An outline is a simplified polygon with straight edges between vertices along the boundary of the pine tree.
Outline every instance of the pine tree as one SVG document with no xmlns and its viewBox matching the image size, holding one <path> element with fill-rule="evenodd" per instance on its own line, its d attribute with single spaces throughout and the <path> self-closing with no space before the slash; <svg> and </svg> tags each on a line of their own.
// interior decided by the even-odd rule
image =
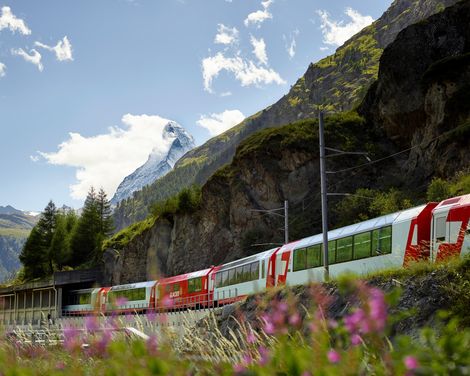
<svg viewBox="0 0 470 376">
<path fill-rule="evenodd" d="M 105 191 L 101 188 L 97 196 L 97 203 L 100 219 L 100 225 L 99 232 L 105 237 L 111 235 L 114 229 L 114 225 L 112 216 L 112 212 L 110 203 L 107 198 Z"/>
<path fill-rule="evenodd" d="M 25 275 L 26 279 L 30 279 L 50 275 L 54 272 L 53 259 L 53 255 L 51 249 L 52 240 L 54 236 L 56 225 L 57 210 L 55 205 L 51 200 L 42 213 L 38 222 L 31 232 L 23 248 L 20 256 L 20 260 L 23 264 L 25 269 Z"/>
<path fill-rule="evenodd" d="M 74 211 L 71 210 L 67 212 L 57 214 L 56 219 L 56 227 L 50 248 L 53 262 L 56 270 L 62 270 L 64 266 L 69 265 L 71 258 L 71 237 L 77 223 L 77 217 Z"/>
<path fill-rule="evenodd" d="M 47 272 L 45 268 L 47 264 L 45 261 L 45 252 L 43 244 L 42 236 L 38 229 L 38 224 L 32 230 L 26 241 L 20 254 L 19 258 L 24 267 L 24 276 L 25 280 L 33 279 L 44 276 Z"/>
<path fill-rule="evenodd" d="M 71 266 L 78 266 L 84 264 L 88 264 L 94 261 L 94 253 L 98 240 L 98 236 L 100 228 L 100 217 L 96 192 L 93 187 L 91 187 L 86 198 L 81 216 L 77 224 L 71 240 L 71 249 L 72 251 Z"/>
</svg>

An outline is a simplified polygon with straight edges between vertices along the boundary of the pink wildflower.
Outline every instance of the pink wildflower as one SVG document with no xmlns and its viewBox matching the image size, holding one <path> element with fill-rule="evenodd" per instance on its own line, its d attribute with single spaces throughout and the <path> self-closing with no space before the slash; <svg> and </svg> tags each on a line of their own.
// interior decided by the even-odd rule
<svg viewBox="0 0 470 376">
<path fill-rule="evenodd" d="M 147 341 L 147 350 L 150 355 L 155 355 L 157 351 L 158 347 L 157 337 L 154 335 L 153 335 L 149 337 Z"/>
<path fill-rule="evenodd" d="M 68 351 L 72 351 L 79 347 L 79 332 L 77 329 L 70 327 L 65 327 L 63 332 L 64 336 L 64 341 L 63 345 Z"/>
<path fill-rule="evenodd" d="M 260 346 L 258 350 L 259 354 L 260 354 L 260 358 L 258 362 L 259 365 L 263 366 L 267 364 L 269 360 L 269 352 L 267 348 L 263 346 Z"/>
<path fill-rule="evenodd" d="M 269 316 L 265 314 L 261 317 L 264 322 L 264 330 L 266 334 L 271 335 L 275 333 L 275 327 L 272 321 L 271 320 L 270 316 Z"/>
<path fill-rule="evenodd" d="M 414 370 L 418 368 L 419 367 L 419 363 L 415 356 L 406 356 L 404 359 L 404 363 L 406 368 L 409 370 Z"/>
<path fill-rule="evenodd" d="M 112 336 L 110 330 L 104 330 L 102 333 L 101 338 L 96 342 L 95 346 L 96 354 L 103 356 L 106 354 L 107 349 L 108 345 L 111 340 Z"/>
<path fill-rule="evenodd" d="M 282 301 L 277 304 L 277 308 L 279 311 L 284 313 L 288 311 L 288 307 L 287 303 L 286 303 Z"/>
<path fill-rule="evenodd" d="M 118 306 L 122 306 L 128 303 L 128 299 L 124 297 L 120 297 L 116 299 L 116 305 Z"/>
<path fill-rule="evenodd" d="M 385 301 L 384 295 L 382 291 L 373 287 L 369 292 L 371 296 L 369 300 L 370 317 L 374 321 L 376 330 L 379 331 L 383 330 L 385 328 L 387 317 L 387 307 Z"/>
<path fill-rule="evenodd" d="M 347 330 L 351 333 L 357 332 L 366 318 L 365 312 L 361 309 L 356 309 L 352 314 L 345 317 L 344 319 L 344 323 Z"/>
<path fill-rule="evenodd" d="M 251 329 L 248 333 L 246 338 L 247 342 L 247 343 L 252 344 L 256 342 L 256 337 L 252 330 Z"/>
<path fill-rule="evenodd" d="M 99 329 L 99 325 L 98 320 L 96 316 L 88 316 L 86 317 L 85 318 L 85 326 L 87 330 L 88 331 L 92 333 L 97 331 Z"/>
<path fill-rule="evenodd" d="M 351 343 L 353 346 L 357 346 L 358 345 L 362 342 L 362 338 L 357 334 L 353 334 L 351 337 Z"/>
<path fill-rule="evenodd" d="M 334 364 L 339 362 L 341 358 L 339 353 L 335 350 L 331 350 L 327 353 L 327 357 L 330 362 Z"/>
<path fill-rule="evenodd" d="M 153 309 L 148 311 L 147 312 L 146 316 L 148 321 L 150 322 L 154 322 L 156 319 L 156 313 Z"/>
<path fill-rule="evenodd" d="M 233 369 L 235 374 L 241 374 L 246 371 L 246 369 L 245 365 L 244 365 L 240 363 L 241 364 L 238 364 L 234 365 Z"/>
<path fill-rule="evenodd" d="M 296 312 L 290 316 L 288 322 L 289 320 L 289 324 L 293 326 L 298 326 L 300 324 L 301 320 L 301 318 L 298 312 Z"/>
</svg>

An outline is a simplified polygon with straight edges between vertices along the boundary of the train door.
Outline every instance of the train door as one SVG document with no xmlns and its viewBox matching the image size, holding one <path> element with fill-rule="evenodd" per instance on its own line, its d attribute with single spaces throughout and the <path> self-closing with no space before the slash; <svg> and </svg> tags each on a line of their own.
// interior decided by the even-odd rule
<svg viewBox="0 0 470 376">
<path fill-rule="evenodd" d="M 277 278 L 276 285 L 284 285 L 286 282 L 287 278 L 287 274 L 289 270 L 289 263 L 291 252 L 292 251 L 287 251 L 276 255 L 276 274 Z"/>
<path fill-rule="evenodd" d="M 439 249 L 441 244 L 446 242 L 447 232 L 446 226 L 447 222 L 447 212 L 437 212 L 433 217 L 431 233 L 432 234 L 431 245 L 431 261 L 436 262 L 438 258 Z"/>
</svg>

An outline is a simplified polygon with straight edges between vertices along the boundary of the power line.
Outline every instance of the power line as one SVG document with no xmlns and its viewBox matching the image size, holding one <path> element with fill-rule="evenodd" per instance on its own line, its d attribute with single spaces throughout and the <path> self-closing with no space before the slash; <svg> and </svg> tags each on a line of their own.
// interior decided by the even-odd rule
<svg viewBox="0 0 470 376">
<path fill-rule="evenodd" d="M 365 163 L 364 163 L 360 165 L 347 168 L 336 171 L 326 171 L 326 173 L 331 174 L 335 174 L 349 171 L 361 168 L 366 166 L 371 165 L 396 156 L 410 151 L 422 145 L 422 143 L 411 147 L 382 158 Z M 440 138 L 444 136 L 446 134 L 442 134 L 438 136 L 437 136 L 428 142 L 429 143 L 433 142 Z"/>
</svg>

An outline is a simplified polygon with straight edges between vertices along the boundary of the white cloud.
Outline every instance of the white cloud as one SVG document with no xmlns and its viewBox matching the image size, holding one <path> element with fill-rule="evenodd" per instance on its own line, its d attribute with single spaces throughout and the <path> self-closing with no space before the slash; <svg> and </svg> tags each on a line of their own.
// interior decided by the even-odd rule
<svg viewBox="0 0 470 376">
<path fill-rule="evenodd" d="M 19 31 L 22 35 L 30 35 L 32 31 L 28 28 L 23 20 L 18 18 L 11 12 L 11 8 L 7 6 L 3 6 L 1 9 L 0 22 L 0 30 L 7 28 L 13 32 Z"/>
<path fill-rule="evenodd" d="M 250 13 L 244 21 L 245 26 L 247 27 L 251 25 L 257 25 L 258 29 L 260 27 L 262 23 L 268 19 L 272 19 L 273 17 L 269 10 L 270 5 L 273 3 L 273 0 L 265 0 L 267 1 L 262 1 L 261 4 L 264 10 L 260 10 Z"/>
<path fill-rule="evenodd" d="M 257 58 L 260 63 L 266 65 L 268 64 L 268 60 L 266 50 L 266 45 L 263 38 L 257 39 L 255 37 L 251 36 L 251 43 L 253 47 L 253 52 Z"/>
<path fill-rule="evenodd" d="M 339 46 L 365 27 L 371 24 L 375 20 L 370 16 L 363 16 L 357 11 L 351 8 L 347 8 L 345 13 L 352 21 L 346 24 L 342 21 L 336 21 L 331 19 L 329 14 L 325 11 L 319 10 L 317 12 L 321 19 L 321 27 L 323 35 L 323 42 L 326 44 Z"/>
<path fill-rule="evenodd" d="M 241 111 L 237 110 L 227 110 L 219 114 L 214 113 L 209 115 L 202 115 L 197 122 L 198 125 L 208 130 L 211 136 L 215 136 L 220 134 L 238 124 L 242 122 L 246 118 Z"/>
<path fill-rule="evenodd" d="M 225 57 L 223 53 L 220 52 L 213 56 L 203 59 L 202 67 L 205 91 L 212 92 L 212 80 L 217 77 L 221 71 L 225 71 L 233 73 L 236 79 L 241 82 L 242 86 L 258 85 L 262 83 L 267 84 L 273 83 L 280 84 L 285 84 L 286 82 L 281 78 L 279 74 L 272 69 L 268 69 L 264 67 L 257 66 L 253 61 L 244 59 L 238 55 L 234 57 Z"/>
<path fill-rule="evenodd" d="M 0 62 L 0 78 L 5 76 L 6 74 L 6 65 Z"/>
<path fill-rule="evenodd" d="M 145 162 L 151 152 L 163 155 L 168 149 L 173 139 L 164 139 L 162 135 L 164 127 L 169 120 L 153 115 L 135 115 L 127 114 L 122 117 L 123 127 L 110 127 L 107 133 L 90 137 L 85 137 L 77 133 L 70 133 L 69 138 L 58 146 L 58 151 L 49 153 L 39 153 L 49 164 L 75 167 L 77 183 L 70 186 L 71 196 L 75 199 L 84 199 L 90 186 L 103 187 L 108 195 L 112 195 L 122 180 Z"/>
<path fill-rule="evenodd" d="M 24 58 L 24 60 L 33 64 L 37 66 L 38 70 L 42 72 L 44 68 L 41 62 L 41 58 L 42 58 L 41 54 L 36 50 L 34 49 L 30 50 L 31 55 L 29 54 L 21 48 L 17 49 L 12 49 L 11 52 L 14 55 L 20 56 Z"/>
<path fill-rule="evenodd" d="M 214 43 L 219 44 L 229 45 L 237 42 L 238 40 L 239 32 L 235 27 L 231 28 L 228 27 L 222 24 L 218 24 L 218 32 L 215 38 Z"/>
<path fill-rule="evenodd" d="M 295 29 L 290 36 L 289 40 L 284 34 L 283 36 L 286 46 L 286 50 L 291 60 L 295 56 L 296 52 L 296 38 L 299 34 L 300 33 L 298 29 Z"/>
<path fill-rule="evenodd" d="M 54 52 L 58 61 L 65 61 L 69 60 L 69 61 L 73 60 L 72 51 L 72 47 L 67 37 L 65 35 L 63 39 L 58 41 L 58 43 L 54 46 L 49 46 L 45 44 L 39 42 L 35 42 L 35 45 L 50 51 Z"/>
<path fill-rule="evenodd" d="M 222 97 L 227 97 L 232 95 L 232 92 L 230 91 L 225 91 L 227 92 L 223 92 L 219 95 Z"/>
<path fill-rule="evenodd" d="M 38 157 L 40 156 L 34 155 L 30 155 L 30 160 L 33 162 L 38 162 L 40 158 Z"/>
</svg>

